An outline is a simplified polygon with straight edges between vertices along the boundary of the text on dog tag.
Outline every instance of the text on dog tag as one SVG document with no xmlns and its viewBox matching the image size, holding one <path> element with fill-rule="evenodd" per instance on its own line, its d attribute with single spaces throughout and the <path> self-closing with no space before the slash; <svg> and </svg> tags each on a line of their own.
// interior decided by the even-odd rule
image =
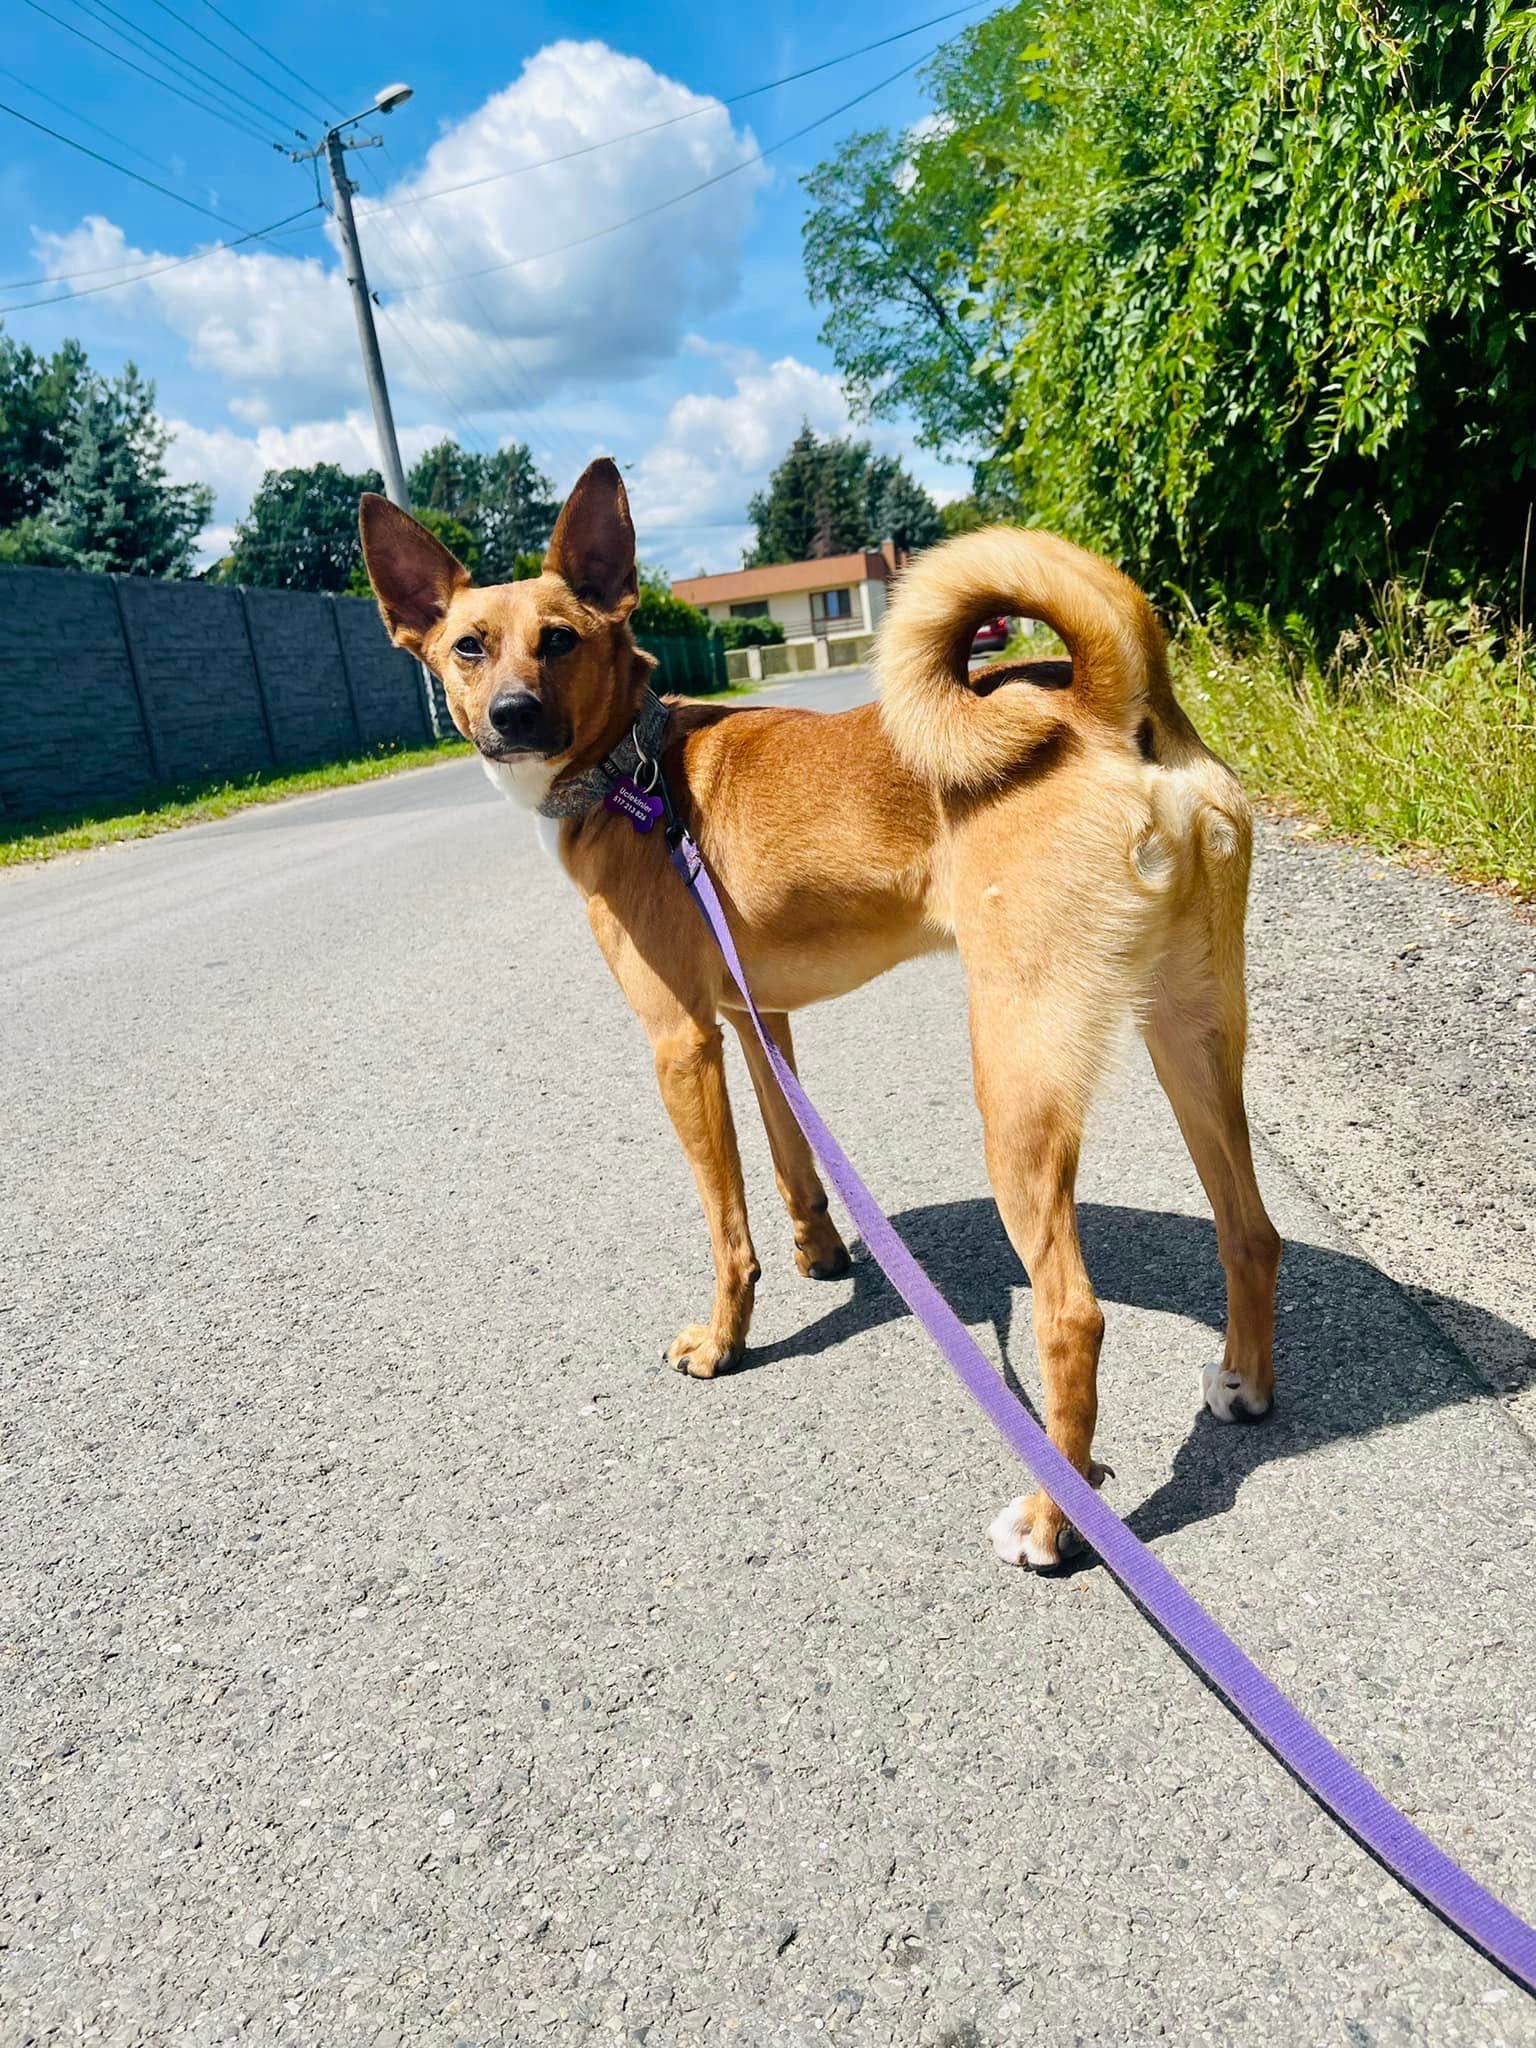
<svg viewBox="0 0 1536 2048">
<path fill-rule="evenodd" d="M 659 796 L 641 790 L 633 780 L 627 776 L 620 779 L 604 796 L 605 809 L 626 817 L 638 833 L 648 833 L 664 812 L 664 804 Z"/>
</svg>

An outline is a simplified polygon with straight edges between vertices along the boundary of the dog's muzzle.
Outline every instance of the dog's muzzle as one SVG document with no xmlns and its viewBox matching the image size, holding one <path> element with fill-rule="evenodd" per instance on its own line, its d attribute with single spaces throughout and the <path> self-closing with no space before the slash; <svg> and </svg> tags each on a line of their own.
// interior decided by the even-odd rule
<svg viewBox="0 0 1536 2048">
<path fill-rule="evenodd" d="M 486 707 L 485 718 L 490 730 L 478 739 L 480 751 L 493 760 L 529 755 L 548 756 L 563 751 L 566 738 L 558 729 L 550 708 L 538 695 L 525 690 L 505 690 L 497 693 Z"/>
</svg>

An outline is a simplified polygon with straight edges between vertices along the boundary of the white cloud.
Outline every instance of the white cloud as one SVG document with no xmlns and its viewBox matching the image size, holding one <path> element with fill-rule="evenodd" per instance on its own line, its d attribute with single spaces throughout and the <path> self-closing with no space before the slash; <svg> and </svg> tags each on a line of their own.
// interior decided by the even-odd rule
<svg viewBox="0 0 1536 2048">
<path fill-rule="evenodd" d="M 735 390 L 727 396 L 688 394 L 673 403 L 657 441 L 633 468 L 628 481 L 637 524 L 659 542 L 678 532 L 743 522 L 747 497 L 765 481 L 805 419 L 822 435 L 845 432 L 849 419 L 847 403 L 837 379 L 789 356 L 769 365 L 755 358 L 736 366 Z"/>
<path fill-rule="evenodd" d="M 384 191 L 385 205 L 572 151 L 611 135 L 690 115 L 656 132 L 390 214 L 364 193 L 356 201 L 370 280 L 388 308 L 382 335 L 395 385 L 475 411 L 537 405 L 562 388 L 638 377 L 678 351 L 688 326 L 732 298 L 756 189 L 768 180 L 749 130 L 736 130 L 725 107 L 597 41 L 562 41 L 535 53 L 516 80 L 438 138 L 416 173 Z M 244 420 L 334 417 L 362 394 L 352 313 L 335 260 L 246 246 L 124 286 L 116 296 L 154 310 L 186 343 L 191 362 L 227 380 L 231 408 Z M 170 261 L 131 246 L 116 224 L 93 215 L 70 233 L 36 235 L 42 265 L 53 275 L 111 263 Z M 549 255 L 738 165 L 740 173 L 633 226 Z M 421 280 L 488 270 L 490 275 L 418 291 Z"/>
<path fill-rule="evenodd" d="M 201 536 L 200 551 L 205 557 L 226 551 L 233 521 L 245 512 L 266 470 L 333 462 L 353 473 L 377 468 L 377 445 L 370 415 L 357 411 L 337 420 L 305 422 L 288 430 L 266 425 L 250 436 L 225 427 L 203 428 L 175 418 L 165 422 L 172 436 L 166 455 L 166 471 L 172 482 L 200 482 L 212 485 L 215 492 L 214 525 Z M 448 430 L 439 425 L 423 424 L 400 432 L 402 456 L 407 466 L 425 449 L 444 437 Z"/>
<path fill-rule="evenodd" d="M 747 500 L 767 482 L 805 420 L 822 436 L 852 432 L 871 441 L 878 451 L 899 455 L 940 503 L 967 490 L 968 476 L 916 449 L 910 433 L 853 422 L 839 379 L 789 355 L 769 364 L 746 351 L 701 349 L 729 363 L 735 388 L 727 395 L 689 394 L 673 403 L 657 439 L 626 476 L 643 557 L 665 561 L 675 575 L 734 569 L 753 535 L 746 521 Z"/>
</svg>

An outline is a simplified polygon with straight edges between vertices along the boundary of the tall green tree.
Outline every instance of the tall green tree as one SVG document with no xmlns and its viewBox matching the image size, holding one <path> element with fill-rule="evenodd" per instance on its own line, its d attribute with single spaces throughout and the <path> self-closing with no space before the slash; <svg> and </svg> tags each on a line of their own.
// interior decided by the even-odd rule
<svg viewBox="0 0 1536 2048">
<path fill-rule="evenodd" d="M 322 592 L 346 592 L 361 564 L 357 503 L 364 492 L 382 492 L 383 484 L 378 472 L 349 473 L 334 463 L 266 472 L 245 517 L 238 523 L 233 550 L 220 566 L 219 581 Z"/>
<path fill-rule="evenodd" d="M 887 252 L 868 246 L 863 313 L 831 270 L 831 238 L 854 202 L 836 189 L 846 153 L 817 175 L 806 245 L 812 283 L 830 304 L 826 336 L 856 393 L 917 411 L 924 437 L 940 447 L 956 432 L 962 399 L 954 323 L 987 403 L 976 433 L 982 483 L 1032 516 L 1101 546 L 1149 581 L 1339 622 L 1396 570 L 1428 574 L 1438 587 L 1514 599 L 1536 485 L 1536 41 L 1527 11 L 1498 0 L 1468 10 L 1397 0 L 1058 1 L 1047 14 L 1030 0 L 969 31 L 929 74 L 935 118 L 881 190 Z M 940 184 L 959 195 L 966 164 L 988 189 L 944 224 Z M 899 293 L 908 274 L 946 279 L 941 310 Z"/>
<path fill-rule="evenodd" d="M 154 410 L 154 391 L 131 363 L 117 380 L 90 379 L 79 409 L 69 460 L 47 516 L 74 565 L 87 570 L 160 577 L 184 576 L 190 571 L 196 539 L 211 515 L 214 492 L 206 485 L 172 485 L 166 480 L 163 460 L 169 436 Z"/>
<path fill-rule="evenodd" d="M 943 538 L 945 530 L 940 511 L 929 493 L 911 477 L 899 459 L 887 456 L 876 456 L 869 459 L 865 485 L 867 510 L 866 526 L 872 546 L 887 538 L 909 552 L 918 552 Z"/>
<path fill-rule="evenodd" d="M 51 357 L 43 357 L 0 330 L 0 529 L 9 529 L 42 513 L 55 495 L 69 456 L 81 401 L 90 378 L 86 357 L 78 342 L 65 341 Z"/>
<path fill-rule="evenodd" d="M 449 438 L 423 454 L 409 473 L 408 486 L 413 507 L 444 513 L 462 522 L 473 535 L 480 554 L 478 575 L 487 584 L 517 579 L 520 559 L 545 550 L 560 507 L 551 483 L 539 470 L 528 447 L 515 441 L 486 455 L 469 450 Z"/>
<path fill-rule="evenodd" d="M 828 308 L 822 338 L 834 352 L 857 416 L 916 419 L 922 444 L 954 457 L 989 453 L 1003 428 L 1007 391 L 980 361 L 990 339 L 977 275 L 987 222 L 1003 195 L 1002 181 L 1019 156 L 1020 141 L 1043 117 L 1033 89 L 1038 60 L 1034 45 L 1035 0 L 1002 8 L 948 44 L 923 73 L 936 111 L 910 132 L 869 131 L 856 134 L 804 181 L 812 203 L 804 224 L 804 260 L 812 297 Z"/>
<path fill-rule="evenodd" d="M 764 489 L 749 501 L 749 514 L 757 529 L 755 542 L 744 558 L 747 566 L 815 559 L 877 547 L 884 539 L 896 539 L 913 550 L 928 545 L 942 535 L 938 507 L 896 458 L 874 455 L 868 443 L 840 437 L 820 438 L 805 422 Z"/>
<path fill-rule="evenodd" d="M 209 518 L 213 494 L 204 486 L 170 484 L 163 462 L 169 437 L 154 409 L 154 389 L 131 364 L 111 380 L 91 370 L 79 343 L 68 341 L 46 359 L 0 332 L 0 561 L 161 576 L 189 574 L 197 535 Z"/>
</svg>

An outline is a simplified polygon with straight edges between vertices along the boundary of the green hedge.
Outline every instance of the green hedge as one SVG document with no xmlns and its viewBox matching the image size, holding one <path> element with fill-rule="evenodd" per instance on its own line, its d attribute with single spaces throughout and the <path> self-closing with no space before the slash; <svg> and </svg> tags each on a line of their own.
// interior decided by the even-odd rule
<svg viewBox="0 0 1536 2048">
<path fill-rule="evenodd" d="M 751 646 L 783 645 L 785 637 L 783 625 L 769 618 L 754 618 L 729 618 L 718 623 L 715 628 L 728 652 Z"/>
</svg>

